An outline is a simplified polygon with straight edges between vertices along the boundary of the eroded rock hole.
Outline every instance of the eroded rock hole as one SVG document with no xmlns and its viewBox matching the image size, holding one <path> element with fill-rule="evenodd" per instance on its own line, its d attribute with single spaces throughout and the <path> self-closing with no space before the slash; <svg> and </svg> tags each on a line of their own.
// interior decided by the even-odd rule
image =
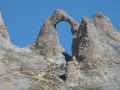
<svg viewBox="0 0 120 90">
<path fill-rule="evenodd" d="M 71 57 L 72 55 L 71 47 L 72 45 L 72 41 L 73 37 L 71 31 L 71 26 L 68 22 L 63 21 L 59 22 L 56 26 L 56 28 L 58 35 L 59 41 L 64 49 L 65 49 L 66 53 L 70 55 Z"/>
</svg>

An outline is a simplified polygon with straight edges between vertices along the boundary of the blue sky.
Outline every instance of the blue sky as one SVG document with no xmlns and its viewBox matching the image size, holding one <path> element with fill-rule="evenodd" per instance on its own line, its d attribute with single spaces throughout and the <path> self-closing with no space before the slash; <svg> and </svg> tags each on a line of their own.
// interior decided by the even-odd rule
<svg viewBox="0 0 120 90">
<path fill-rule="evenodd" d="M 52 14 L 53 14 L 54 10 L 57 9 L 62 9 L 74 19 L 78 22 L 81 23 L 81 20 L 82 16 L 86 16 L 90 18 L 97 12 L 101 12 L 110 19 L 114 27 L 120 32 L 120 0 L 0 0 L 0 10 L 2 14 L 3 19 L 5 23 L 6 25 L 7 23 L 7 30 L 10 36 L 11 40 L 12 43 L 17 46 L 23 48 L 21 47 L 25 47 L 31 45 L 37 37 L 41 27 L 46 17 Z M 71 26 L 66 22 L 59 22 L 57 26 L 57 30 L 60 42 L 67 52 L 71 55 L 71 47 L 72 41 Z"/>
</svg>

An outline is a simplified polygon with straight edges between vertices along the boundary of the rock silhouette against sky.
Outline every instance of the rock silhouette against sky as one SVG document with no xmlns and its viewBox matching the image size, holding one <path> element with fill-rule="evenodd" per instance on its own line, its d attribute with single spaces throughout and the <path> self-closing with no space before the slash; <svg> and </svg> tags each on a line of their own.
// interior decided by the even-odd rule
<svg viewBox="0 0 120 90">
<path fill-rule="evenodd" d="M 6 27 L 2 19 L 1 14 L 0 15 L 0 89 L 3 90 L 24 90 L 22 89 L 31 90 L 44 90 L 42 89 L 49 90 L 74 90 L 72 89 L 87 90 L 89 89 L 94 90 L 119 90 L 120 88 L 120 34 L 115 29 L 112 25 L 109 19 L 99 12 L 97 13 L 90 19 L 86 17 L 82 17 L 82 19 L 81 24 L 78 23 L 68 15 L 62 10 L 61 9 L 57 9 L 53 14 L 53 15 L 48 16 L 44 22 L 44 23 L 37 38 L 33 44 L 25 48 L 19 48 L 15 46 L 10 43 L 10 38 L 7 32 Z M 56 30 L 56 24 L 60 22 L 60 21 L 64 21 L 68 22 L 71 26 L 71 32 L 73 36 L 73 41 L 71 46 L 72 50 L 72 57 L 69 56 L 59 42 L 58 37 Z M 51 67 L 51 63 L 57 64 L 61 65 L 61 63 L 64 63 L 64 67 L 60 67 L 56 68 Z"/>
</svg>

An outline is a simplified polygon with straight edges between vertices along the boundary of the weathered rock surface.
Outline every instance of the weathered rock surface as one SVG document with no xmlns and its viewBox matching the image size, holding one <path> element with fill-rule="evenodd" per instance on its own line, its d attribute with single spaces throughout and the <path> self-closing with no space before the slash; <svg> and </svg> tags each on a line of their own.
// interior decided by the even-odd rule
<svg viewBox="0 0 120 90">
<path fill-rule="evenodd" d="M 3 21 L 2 19 L 1 12 L 0 13 L 0 37 L 4 38 L 8 40 L 10 39 L 8 34 L 6 30 L 6 26 Z"/>
<path fill-rule="evenodd" d="M 90 88 L 93 87 L 100 88 L 104 90 L 105 89 L 116 90 L 120 89 L 120 82 L 119 83 L 120 77 L 120 39 L 120 35 L 115 29 L 112 25 L 109 19 L 99 12 L 100 13 L 96 13 L 91 20 L 86 17 L 83 17 L 82 20 L 81 24 L 78 31 L 77 36 L 76 38 L 73 38 L 72 53 L 73 56 L 75 61 L 75 69 L 76 67 L 77 74 L 73 76 L 74 77 L 69 77 L 69 73 L 73 70 L 72 69 L 68 67 L 67 70 L 66 77 L 67 75 L 68 80 L 74 83 L 75 82 L 71 79 L 75 79 L 75 76 L 78 77 L 79 77 L 78 82 L 79 86 L 85 84 L 89 86 L 85 86 Z M 74 61 L 70 61 L 73 62 L 74 62 Z M 117 86 L 118 84 L 119 86 Z"/>
<path fill-rule="evenodd" d="M 73 19 L 62 10 L 58 9 L 56 9 L 53 15 L 48 16 L 44 23 L 36 40 L 33 44 L 25 48 L 19 48 L 15 46 L 10 43 L 10 38 L 6 30 L 6 26 L 3 21 L 0 13 L 0 90 L 119 90 L 120 88 L 120 35 L 111 24 L 110 20 L 101 13 L 96 13 L 91 20 L 86 17 L 83 17 L 82 20 L 81 25 L 80 25 Z M 65 21 L 71 24 L 71 31 L 73 35 L 72 52 L 72 59 L 68 56 L 64 49 L 59 42 L 58 39 L 56 28 L 56 24 L 60 22 L 61 21 Z M 55 68 L 51 68 L 50 63 L 52 62 L 59 63 L 68 61 L 66 65 L 66 70 L 65 67 Z"/>
<path fill-rule="evenodd" d="M 66 53 L 65 52 L 63 48 L 59 42 L 57 33 L 56 28 L 56 24 L 60 22 L 61 21 L 65 21 L 69 23 L 70 25 L 71 23 L 71 31 L 73 35 L 74 36 L 75 36 L 77 31 L 78 31 L 79 25 L 79 24 L 68 15 L 62 10 L 61 9 L 57 9 L 54 13 L 54 14 L 47 17 L 41 29 L 37 39 L 36 40 L 30 47 L 32 50 L 39 53 L 47 58 L 50 58 L 52 55 L 52 57 L 62 53 Z"/>
<path fill-rule="evenodd" d="M 69 89 L 69 87 L 63 83 L 60 82 L 55 82 L 56 79 L 53 78 L 49 79 L 49 77 L 45 78 L 43 77 L 48 73 L 46 72 L 50 72 L 49 68 L 50 66 L 50 61 L 48 59 L 44 59 L 44 57 L 39 54 L 37 54 L 32 51 L 28 47 L 26 48 L 19 48 L 15 46 L 14 46 L 10 43 L 10 39 L 6 29 L 5 23 L 4 25 L 2 18 L 0 13 L 0 90 L 51 90 L 64 90 Z M 58 58 L 56 55 L 54 58 Z M 65 61 L 64 57 L 63 60 Z M 59 87 L 62 86 L 61 88 Z"/>
</svg>

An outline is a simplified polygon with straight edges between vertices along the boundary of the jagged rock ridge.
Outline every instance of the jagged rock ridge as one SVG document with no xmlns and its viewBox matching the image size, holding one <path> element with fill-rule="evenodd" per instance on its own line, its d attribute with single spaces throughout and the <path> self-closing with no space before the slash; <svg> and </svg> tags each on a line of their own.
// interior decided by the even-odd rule
<svg viewBox="0 0 120 90">
<path fill-rule="evenodd" d="M 112 25 L 109 19 L 99 12 L 95 14 L 91 20 L 89 18 L 85 17 L 82 18 L 81 24 L 79 24 L 62 10 L 60 9 L 56 9 L 53 15 L 48 16 L 43 25 L 37 38 L 34 43 L 26 48 L 21 48 L 16 47 L 10 43 L 10 39 L 8 33 L 7 33 L 5 24 L 4 24 L 0 13 L 0 89 L 3 90 L 24 90 L 22 89 L 29 90 L 65 90 L 72 90 L 76 89 L 81 90 L 119 90 L 120 88 L 120 35 L 115 29 Z M 55 69 L 50 66 L 51 61 L 57 63 L 65 62 L 66 57 L 67 55 L 64 50 L 64 49 L 59 42 L 58 39 L 56 28 L 56 24 L 60 22 L 61 21 L 65 21 L 71 24 L 71 33 L 73 34 L 72 53 L 72 59 L 70 60 L 66 60 L 67 62 L 68 61 L 66 65 L 66 70 L 59 68 Z M 65 82 L 59 78 L 64 76 L 65 73 Z"/>
<path fill-rule="evenodd" d="M 83 17 L 82 20 L 81 24 L 77 33 L 77 37 L 73 39 L 72 53 L 73 61 L 67 63 L 69 67 L 72 64 L 70 63 L 74 63 L 74 65 L 73 67 L 77 69 L 73 70 L 78 73 L 69 74 L 71 70 L 71 68 L 67 67 L 67 70 L 66 75 L 67 79 L 66 82 L 71 84 L 77 84 L 79 83 L 79 85 L 84 83 L 84 84 L 88 85 L 88 87 L 92 87 L 92 86 L 103 89 L 104 90 L 104 87 L 107 87 L 112 90 L 117 90 L 117 88 L 120 88 L 120 87 L 117 86 L 118 83 L 120 79 L 119 73 L 120 75 L 120 35 L 115 29 L 112 25 L 109 19 L 99 12 L 100 13 L 96 13 L 91 20 L 86 17 Z M 89 86 L 89 82 L 92 85 L 90 86 Z M 116 81 L 117 79 L 118 81 Z M 77 80 L 78 82 L 76 82 Z"/>
</svg>

